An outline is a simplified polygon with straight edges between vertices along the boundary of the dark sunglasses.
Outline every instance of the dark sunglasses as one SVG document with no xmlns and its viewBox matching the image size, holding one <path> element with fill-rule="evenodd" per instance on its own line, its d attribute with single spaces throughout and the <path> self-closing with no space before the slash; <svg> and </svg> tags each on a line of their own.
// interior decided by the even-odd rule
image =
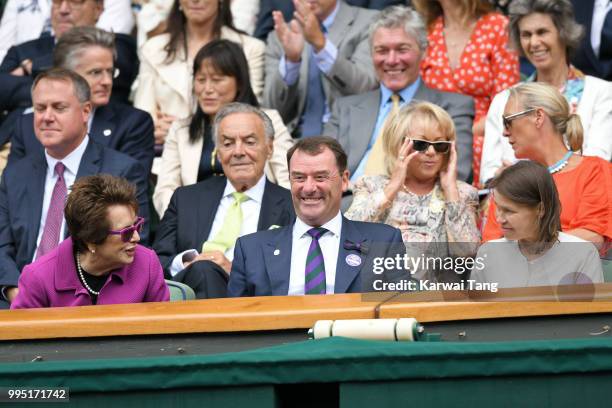
<svg viewBox="0 0 612 408">
<path fill-rule="evenodd" d="M 424 140 L 416 139 L 411 139 L 413 144 L 413 148 L 415 151 L 424 152 L 428 150 L 429 146 L 433 146 L 435 151 L 438 153 L 446 154 L 450 151 L 451 143 L 450 141 L 438 141 L 432 142 Z"/>
<path fill-rule="evenodd" d="M 502 116 L 503 124 L 505 130 L 509 130 L 511 126 L 511 122 L 514 120 L 531 113 L 537 110 L 536 108 L 531 108 L 506 116 Z"/>
<path fill-rule="evenodd" d="M 133 225 L 126 227 L 120 230 L 111 230 L 107 232 L 111 235 L 120 235 L 123 242 L 129 242 L 132 238 L 135 231 L 136 231 L 140 234 L 144 225 L 145 219 L 139 216 L 136 221 Z"/>
</svg>

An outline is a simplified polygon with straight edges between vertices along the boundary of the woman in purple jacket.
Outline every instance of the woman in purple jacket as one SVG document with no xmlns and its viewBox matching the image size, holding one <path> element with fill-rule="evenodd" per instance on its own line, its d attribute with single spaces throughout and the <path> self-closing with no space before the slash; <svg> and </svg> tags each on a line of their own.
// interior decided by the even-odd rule
<svg viewBox="0 0 612 408">
<path fill-rule="evenodd" d="M 23 308 L 54 307 L 165 301 L 169 300 L 169 291 L 165 283 L 162 269 L 156 254 L 151 250 L 139 245 L 139 234 L 145 219 L 136 216 L 138 208 L 134 187 L 127 180 L 108 175 L 96 175 L 81 178 L 74 183 L 67 199 L 64 213 L 67 227 L 71 237 L 61 242 L 57 248 L 25 267 L 19 280 L 17 296 L 10 306 L 14 309 Z"/>
</svg>

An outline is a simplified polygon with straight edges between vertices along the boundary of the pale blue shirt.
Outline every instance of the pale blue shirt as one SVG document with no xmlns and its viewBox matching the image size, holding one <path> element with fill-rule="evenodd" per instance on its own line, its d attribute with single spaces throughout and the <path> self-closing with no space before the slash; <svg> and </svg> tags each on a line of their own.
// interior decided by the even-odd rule
<svg viewBox="0 0 612 408">
<path fill-rule="evenodd" d="M 326 35 L 326 41 L 324 47 L 317 53 L 312 52 L 318 67 L 324 74 L 329 74 L 336 60 L 338 52 L 337 48 L 332 42 L 328 40 Z M 287 61 L 283 54 L 279 63 L 279 72 L 285 83 L 289 86 L 295 85 L 299 78 L 299 73 L 302 61 L 296 62 Z M 330 15 L 322 22 L 326 34 L 327 34 L 338 12 L 340 0 L 338 0 L 334 9 Z M 330 114 L 329 105 L 326 100 L 324 114 L 322 119 L 324 123 L 328 121 Z"/>
<path fill-rule="evenodd" d="M 372 134 L 366 151 L 358 166 L 352 175 L 350 180 L 353 184 L 363 175 L 368 158 L 385 121 L 392 108 L 392 102 L 391 97 L 393 92 L 380 83 L 381 98 L 378 112 L 379 112 L 374 129 Z M 420 84 L 420 78 L 417 78 L 415 82 L 410 85 L 399 92 L 400 100 L 400 107 L 411 101 Z"/>
</svg>

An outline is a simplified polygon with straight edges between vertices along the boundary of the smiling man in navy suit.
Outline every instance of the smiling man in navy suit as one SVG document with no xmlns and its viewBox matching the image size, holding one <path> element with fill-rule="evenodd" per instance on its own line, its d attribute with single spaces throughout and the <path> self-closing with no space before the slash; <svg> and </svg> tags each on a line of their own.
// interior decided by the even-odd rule
<svg viewBox="0 0 612 408">
<path fill-rule="evenodd" d="M 236 243 L 228 290 L 228 296 L 249 296 L 327 294 L 373 291 L 372 280 L 379 279 L 395 281 L 403 277 L 401 271 L 390 270 L 378 278 L 372 272 L 374 259 L 382 257 L 394 258 L 405 253 L 400 231 L 388 225 L 351 221 L 343 217 L 340 211 L 342 193 L 348 189 L 349 177 L 346 155 L 339 143 L 328 137 L 318 136 L 299 140 L 287 153 L 293 204 L 297 217 L 295 223 L 285 227 L 256 233 L 241 237 Z"/>
<path fill-rule="evenodd" d="M 91 90 L 92 118 L 88 123 L 88 134 L 95 142 L 133 157 L 142 165 L 147 174 L 150 172 L 154 156 L 154 128 L 151 116 L 146 112 L 123 103 L 111 100 L 115 71 L 114 55 L 116 54 L 114 34 L 92 27 L 75 27 L 62 36 L 55 47 L 53 57 L 55 67 L 73 70 L 87 80 Z M 13 112 L 0 129 L 0 146 L 9 141 L 11 145 L 9 163 L 15 162 L 30 153 L 43 151 L 43 147 L 34 134 L 33 119 L 33 108 Z"/>
</svg>

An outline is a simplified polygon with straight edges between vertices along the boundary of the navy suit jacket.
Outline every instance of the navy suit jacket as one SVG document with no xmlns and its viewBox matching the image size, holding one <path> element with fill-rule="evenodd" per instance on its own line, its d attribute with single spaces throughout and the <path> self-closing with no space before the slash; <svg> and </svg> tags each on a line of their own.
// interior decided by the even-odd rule
<svg viewBox="0 0 612 408">
<path fill-rule="evenodd" d="M 132 157 L 140 163 L 147 174 L 150 173 L 154 155 L 154 125 L 151 117 L 147 112 L 119 102 L 111 102 L 107 105 L 99 107 L 95 110 L 89 135 L 91 139 L 100 144 L 123 153 Z M 30 109 L 13 112 L 0 129 L 0 146 L 10 141 L 11 147 L 8 162 L 10 164 L 32 153 L 41 153 L 45 150 L 34 134 L 33 115 Z"/>
<path fill-rule="evenodd" d="M 199 251 L 210 233 L 214 219 L 226 185 L 226 177 L 213 177 L 192 185 L 180 187 L 173 194 L 169 205 L 159 225 L 153 247 L 160 259 L 162 266 L 169 277 L 169 270 L 173 260 L 176 255 L 188 249 L 195 249 Z M 295 218 L 290 191 L 266 180 L 257 229 L 266 231 L 271 225 L 283 226 L 291 224 Z"/>
<path fill-rule="evenodd" d="M 595 0 L 571 0 L 574 8 L 575 18 L 577 22 L 585 27 L 585 32 L 579 47 L 572 59 L 572 63 L 586 74 L 598 77 L 612 82 L 612 60 L 602 60 L 597 57 L 592 47 L 590 38 L 594 6 Z"/>
<path fill-rule="evenodd" d="M 228 288 L 228 296 L 233 297 L 256 296 L 287 296 L 289 288 L 293 231 L 293 225 L 285 227 L 251 234 L 239 238 L 236 244 Z M 381 257 L 394 257 L 398 254 L 402 256 L 406 253 L 400 231 L 393 227 L 383 224 L 347 220 L 343 216 L 334 290 L 335 293 L 356 293 L 372 291 L 373 281 L 379 278 L 372 273 L 374 258 Z M 396 281 L 408 276 L 401 271 L 393 270 L 379 277 L 386 281 Z M 361 260 L 360 265 L 350 265 L 346 260 L 350 254 L 358 255 Z M 344 243 L 348 242 L 355 244 L 359 242 L 362 249 L 346 249 Z"/>
<path fill-rule="evenodd" d="M 32 262 L 35 252 L 42 211 L 47 164 L 44 153 L 33 153 L 10 165 L 4 170 L 0 184 L 0 286 L 17 286 L 19 275 L 24 266 Z M 140 164 L 130 157 L 90 141 L 82 157 L 76 178 L 103 173 L 123 177 L 136 185 L 140 216 L 148 219 L 149 207 L 147 189 L 147 175 Z M 146 243 L 148 236 L 147 223 L 141 235 L 141 242 Z"/>
<path fill-rule="evenodd" d="M 11 110 L 21 107 L 27 107 L 32 105 L 30 91 L 33 79 L 40 72 L 52 67 L 53 63 L 52 53 L 55 46 L 55 37 L 45 36 L 18 45 L 12 46 L 8 51 L 0 67 L 0 106 L 1 110 Z M 117 56 L 114 66 L 119 69 L 119 76 L 113 80 L 113 90 L 111 96 L 112 100 L 128 103 L 131 86 L 138 73 L 139 65 L 136 43 L 133 37 L 123 34 L 115 34 L 115 45 Z M 24 77 L 11 75 L 10 72 L 17 68 L 26 59 L 32 60 L 32 75 Z"/>
</svg>

